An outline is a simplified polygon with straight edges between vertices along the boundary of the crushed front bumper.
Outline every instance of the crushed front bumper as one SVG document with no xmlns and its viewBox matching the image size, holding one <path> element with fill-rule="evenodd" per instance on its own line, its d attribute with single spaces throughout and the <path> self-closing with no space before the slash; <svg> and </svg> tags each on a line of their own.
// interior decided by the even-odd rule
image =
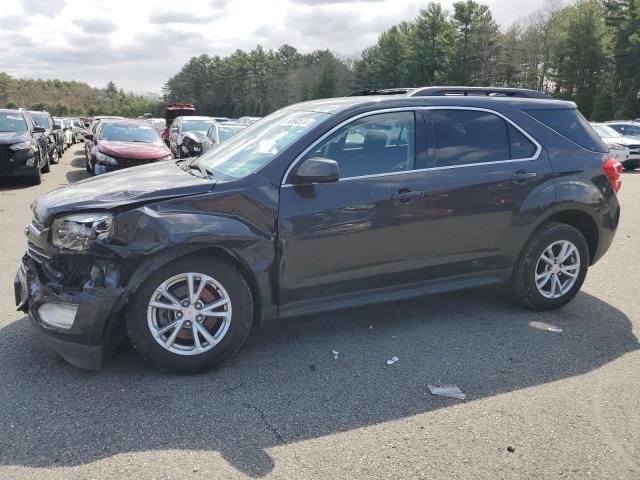
<svg viewBox="0 0 640 480">
<path fill-rule="evenodd" d="M 25 254 L 14 282 L 15 298 L 18 309 L 27 312 L 33 325 L 43 342 L 70 363 L 81 368 L 94 370 L 101 368 L 115 345 L 115 340 L 109 331 L 110 321 L 118 312 L 114 310 L 122 298 L 125 289 L 119 288 L 90 288 L 86 287 L 79 291 L 71 291 L 58 284 L 48 281 L 41 272 L 37 263 Z M 77 306 L 75 317 L 66 329 L 46 321 L 40 313 L 40 308 L 46 304 Z"/>
</svg>

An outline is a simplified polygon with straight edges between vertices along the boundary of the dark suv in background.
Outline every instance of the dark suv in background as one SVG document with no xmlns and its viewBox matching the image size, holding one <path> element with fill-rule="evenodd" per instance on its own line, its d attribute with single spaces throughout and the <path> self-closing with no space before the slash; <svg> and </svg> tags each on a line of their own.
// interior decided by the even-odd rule
<svg viewBox="0 0 640 480">
<path fill-rule="evenodd" d="M 30 115 L 20 110 L 0 109 L 0 178 L 15 177 L 27 177 L 35 184 L 41 184 L 41 173 L 50 171 L 48 149 L 49 145 L 45 129 L 36 125 Z"/>
<path fill-rule="evenodd" d="M 48 146 L 49 162 L 52 164 L 57 164 L 63 152 L 63 136 L 61 126 L 55 123 L 52 116 L 47 111 L 29 111 L 28 113 L 31 117 L 37 126 L 43 128 L 48 142 Z"/>
<path fill-rule="evenodd" d="M 472 95 L 398 96 L 358 96 L 301 103 L 277 111 L 200 157 L 143 166 L 70 185 L 41 197 L 33 205 L 33 221 L 27 228 L 28 246 L 15 282 L 16 299 L 46 343 L 75 365 L 97 369 L 121 338 L 127 335 L 140 354 L 158 367 L 180 372 L 197 372 L 223 362 L 242 346 L 253 324 L 269 320 L 486 285 L 507 284 L 518 302 L 537 310 L 559 308 L 577 295 L 590 267 L 602 257 L 614 238 L 620 215 L 617 197 L 621 167 L 572 103 L 527 95 L 487 94 L 474 90 Z"/>
</svg>

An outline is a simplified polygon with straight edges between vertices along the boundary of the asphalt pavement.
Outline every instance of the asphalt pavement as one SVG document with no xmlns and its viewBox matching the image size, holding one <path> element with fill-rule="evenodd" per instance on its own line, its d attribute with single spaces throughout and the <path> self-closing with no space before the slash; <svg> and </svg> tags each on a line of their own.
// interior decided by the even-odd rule
<svg viewBox="0 0 640 480">
<path fill-rule="evenodd" d="M 564 309 L 547 313 L 532 312 L 508 300 L 498 290 L 484 289 L 290 319 L 256 330 L 240 353 L 222 368 L 193 377 L 162 374 L 143 363 L 130 346 L 121 349 L 105 369 L 94 374 L 71 367 L 40 343 L 23 314 L 14 310 L 13 277 L 25 247 L 24 226 L 31 220 L 30 204 L 38 195 L 86 177 L 81 144 L 72 147 L 37 187 L 2 181 L 0 192 L 0 480 L 73 479 L 358 478 L 565 478 L 640 479 L 640 305 L 637 292 L 640 281 L 640 173 L 625 173 L 620 198 L 623 211 L 620 229 L 609 253 L 590 271 L 582 292 Z M 432 396 L 427 385 L 455 384 L 467 395 L 465 400 Z"/>
</svg>

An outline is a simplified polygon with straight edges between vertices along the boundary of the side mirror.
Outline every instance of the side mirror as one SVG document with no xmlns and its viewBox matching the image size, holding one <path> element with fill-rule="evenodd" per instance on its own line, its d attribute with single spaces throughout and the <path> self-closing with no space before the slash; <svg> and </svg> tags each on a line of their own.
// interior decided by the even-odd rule
<svg viewBox="0 0 640 480">
<path fill-rule="evenodd" d="M 45 133 L 46 131 L 46 129 L 42 127 L 38 126 L 34 126 L 33 129 L 33 133 Z"/>
<path fill-rule="evenodd" d="M 94 135 L 92 134 L 87 133 L 85 134 L 84 135 L 84 139 L 87 140 L 93 141 L 94 139 Z"/>
<path fill-rule="evenodd" d="M 294 185 L 307 185 L 315 183 L 330 183 L 337 182 L 340 177 L 338 163 L 334 160 L 318 157 L 306 159 L 292 174 L 291 178 Z"/>
</svg>

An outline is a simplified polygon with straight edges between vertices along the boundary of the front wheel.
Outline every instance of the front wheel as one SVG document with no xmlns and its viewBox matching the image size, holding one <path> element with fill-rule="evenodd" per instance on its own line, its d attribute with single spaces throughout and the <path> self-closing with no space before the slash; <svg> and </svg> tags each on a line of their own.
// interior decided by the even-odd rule
<svg viewBox="0 0 640 480">
<path fill-rule="evenodd" d="M 580 289 L 585 279 L 590 261 L 589 249 L 586 240 L 580 231 L 568 225 L 554 222 L 549 222 L 538 229 L 527 242 L 515 267 L 512 280 L 512 290 L 516 299 L 530 308 L 538 310 L 548 310 L 561 307 L 573 299 Z"/>
<path fill-rule="evenodd" d="M 209 369 L 229 359 L 244 343 L 250 331 L 253 318 L 253 306 L 251 292 L 242 274 L 232 265 L 224 261 L 189 257 L 174 261 L 153 273 L 144 283 L 136 293 L 127 312 L 127 330 L 132 343 L 141 356 L 159 368 L 177 373 L 195 373 Z"/>
</svg>

